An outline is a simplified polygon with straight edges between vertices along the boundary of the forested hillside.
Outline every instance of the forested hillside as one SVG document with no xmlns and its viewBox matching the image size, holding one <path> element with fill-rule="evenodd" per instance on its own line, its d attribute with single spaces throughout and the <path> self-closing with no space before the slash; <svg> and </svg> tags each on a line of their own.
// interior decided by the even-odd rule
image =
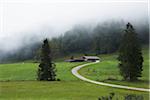
<svg viewBox="0 0 150 100">
<path fill-rule="evenodd" d="M 67 31 L 61 35 L 57 37 L 50 38 L 50 44 L 52 51 L 53 57 L 55 58 L 67 56 L 72 56 L 76 54 L 80 54 L 85 55 L 92 54 L 94 55 L 111 53 L 116 51 L 118 49 L 120 41 L 121 38 L 124 33 L 124 30 L 126 27 L 127 22 L 121 21 L 107 21 L 109 22 L 98 23 L 94 25 L 86 25 L 84 24 L 76 25 L 71 29 Z M 31 43 L 28 45 L 23 45 L 22 48 L 19 49 L 15 51 L 9 52 L 1 52 L 0 57 L 0 61 L 1 63 L 13 61 L 13 62 L 20 61 L 35 59 L 38 59 L 41 46 L 41 41 L 40 41 L 36 43 Z M 134 24 L 133 22 L 133 25 L 135 29 L 138 34 L 140 40 L 142 44 L 148 44 L 149 42 L 149 32 L 148 23 L 144 22 L 143 22 L 139 24 Z"/>
<path fill-rule="evenodd" d="M 86 54 L 84 55 L 92 54 L 96 55 L 101 54 L 105 54 L 114 52 L 118 49 L 122 35 L 124 34 L 124 30 L 126 27 L 126 23 L 122 21 L 112 21 L 110 22 L 100 23 L 98 24 L 94 27 L 85 26 L 81 25 L 75 27 L 71 30 L 67 31 L 65 34 L 60 36 L 56 38 L 51 39 L 51 47 L 53 51 L 54 57 L 59 56 L 63 56 L 77 54 Z M 138 34 L 140 40 L 142 44 L 148 44 L 149 38 L 148 28 L 148 24 L 143 24 L 139 25 L 135 25 L 135 30 Z"/>
</svg>

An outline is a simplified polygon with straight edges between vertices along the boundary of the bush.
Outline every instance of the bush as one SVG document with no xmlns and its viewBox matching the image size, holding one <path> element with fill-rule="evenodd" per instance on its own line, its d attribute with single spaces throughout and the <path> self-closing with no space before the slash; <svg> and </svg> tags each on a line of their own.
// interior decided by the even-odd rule
<svg viewBox="0 0 150 100">
<path fill-rule="evenodd" d="M 62 81 L 59 79 L 57 79 L 57 81 Z"/>
<path fill-rule="evenodd" d="M 124 95 L 124 100 L 144 100 L 143 96 L 141 95 L 129 94 L 125 96 Z"/>
<path fill-rule="evenodd" d="M 113 100 L 113 98 L 115 94 L 115 92 L 114 94 L 113 92 L 108 95 L 110 96 L 104 96 L 106 97 L 103 96 L 98 98 L 98 100 Z"/>
<path fill-rule="evenodd" d="M 144 100 L 144 99 L 142 95 L 136 95 L 136 94 L 128 94 L 124 96 L 124 99 L 123 100 Z M 117 98 L 114 98 L 115 95 L 115 93 L 112 92 L 112 93 L 109 93 L 109 96 L 102 96 L 98 98 L 98 100 L 121 100 Z M 122 100 L 122 99 L 121 99 Z"/>
</svg>

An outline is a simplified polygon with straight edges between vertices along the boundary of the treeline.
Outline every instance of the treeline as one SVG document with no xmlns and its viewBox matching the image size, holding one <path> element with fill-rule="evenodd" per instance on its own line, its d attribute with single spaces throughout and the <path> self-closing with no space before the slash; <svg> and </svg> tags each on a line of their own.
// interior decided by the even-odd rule
<svg viewBox="0 0 150 100">
<path fill-rule="evenodd" d="M 114 52 L 119 49 L 118 48 L 120 44 L 121 37 L 123 36 L 125 27 L 126 27 L 126 23 L 122 21 L 110 21 L 112 22 L 108 22 L 100 23 L 92 27 L 88 26 L 80 25 L 76 26 L 71 30 L 68 31 L 62 35 L 56 38 L 52 38 L 50 42 L 54 58 L 55 57 L 65 56 L 67 55 L 82 54 L 86 55 L 91 54 L 97 55 L 100 54 L 105 54 Z M 142 24 L 140 25 L 136 25 L 134 26 L 136 31 L 139 35 L 139 38 L 142 44 L 148 44 L 149 38 L 149 32 L 148 24 Z"/>
<path fill-rule="evenodd" d="M 26 45 L 21 48 L 17 49 L 19 50 L 16 50 L 12 51 L 14 50 L 7 52 L 2 52 L 1 50 L 0 59 L 0 63 L 7 63 L 18 62 L 27 60 L 31 60 L 35 59 L 35 58 L 37 54 L 37 49 L 38 51 L 40 47 L 41 49 L 41 43 L 37 42 L 39 43 L 33 43 Z"/>
<path fill-rule="evenodd" d="M 71 29 L 59 36 L 54 38 L 50 39 L 50 45 L 52 52 L 52 57 L 54 58 L 58 58 L 66 56 L 72 56 L 78 54 L 86 55 L 90 54 L 96 55 L 101 54 L 105 54 L 114 52 L 119 49 L 118 48 L 120 44 L 121 37 L 123 36 L 125 27 L 126 27 L 127 22 L 121 21 L 108 21 L 110 22 L 98 23 L 95 25 L 77 25 L 75 26 Z M 41 41 L 37 42 L 39 43 L 31 43 L 27 45 L 25 45 L 21 48 L 16 51 L 6 52 L 4 53 L 0 51 L 1 52 L 0 57 L 0 63 L 11 62 L 15 62 L 27 60 L 31 59 L 35 59 L 37 60 L 40 58 L 39 53 L 40 55 Z M 148 44 L 149 42 L 149 30 L 148 23 L 143 22 L 139 24 L 135 24 L 131 23 L 134 27 L 137 33 L 142 44 Z"/>
</svg>

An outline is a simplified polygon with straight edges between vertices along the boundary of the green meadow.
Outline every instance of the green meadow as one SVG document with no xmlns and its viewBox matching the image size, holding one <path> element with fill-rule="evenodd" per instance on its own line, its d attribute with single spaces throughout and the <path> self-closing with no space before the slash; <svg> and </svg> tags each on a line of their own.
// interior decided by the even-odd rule
<svg viewBox="0 0 150 100">
<path fill-rule="evenodd" d="M 38 65 L 40 64 L 36 63 L 22 63 L 24 62 L 20 63 L 6 64 L 1 64 L 0 67 L 1 72 L 0 73 L 0 81 L 25 81 L 27 80 L 30 81 L 28 80 L 32 81 L 34 80 L 35 81 L 37 77 L 37 73 Z M 59 62 L 54 64 L 56 64 L 56 70 L 57 68 L 56 75 L 57 73 L 57 78 L 61 80 L 73 80 L 75 77 L 73 75 L 69 75 L 71 74 L 71 69 L 76 66 L 84 63 L 71 63 L 63 62 Z"/>
<path fill-rule="evenodd" d="M 38 65 L 38 63 L 30 63 L 26 62 L 24 63 L 0 64 L 0 100 L 98 100 L 98 97 L 102 96 L 106 96 L 110 93 L 113 92 L 117 95 L 114 96 L 119 98 L 119 100 L 123 100 L 123 96 L 127 95 L 128 94 L 132 94 L 143 95 L 144 99 L 144 100 L 148 100 L 149 96 L 148 92 L 133 91 L 131 90 L 120 89 L 109 87 L 97 85 L 82 81 L 71 74 L 71 69 L 74 67 L 84 63 L 74 63 L 64 62 L 60 61 L 62 62 L 56 62 L 57 76 L 57 78 L 61 80 L 59 81 L 52 81 L 54 82 L 46 81 L 38 81 L 36 80 L 36 76 Z M 97 64 L 90 66 L 88 66 L 80 70 L 80 73 L 86 77 L 90 78 L 90 79 L 108 82 L 118 84 L 133 85 L 137 87 L 148 87 L 148 82 L 147 84 L 148 78 L 148 49 L 147 49 L 143 51 L 144 55 L 144 61 L 145 59 L 144 66 L 143 75 L 141 79 L 143 81 L 136 83 L 130 83 L 122 81 L 118 71 L 117 64 L 118 62 L 114 59 L 117 57 L 116 54 L 106 55 L 102 55 L 99 57 L 101 57 L 103 61 Z M 109 80 L 107 79 L 110 78 Z"/>
<path fill-rule="evenodd" d="M 129 94 L 134 94 L 143 95 L 144 99 L 144 100 L 148 100 L 149 94 L 148 96 L 148 92 L 142 92 L 127 90 L 113 88 L 102 86 L 97 85 L 81 81 L 76 79 L 77 80 L 68 81 L 64 81 L 48 82 L 30 81 L 19 81 L 5 82 L 1 82 L 1 88 L 0 99 L 3 100 L 98 100 L 98 97 L 102 96 L 106 96 L 111 92 L 113 92 L 117 95 L 115 96 L 121 99 L 119 100 L 122 100 L 123 96 Z"/>
<path fill-rule="evenodd" d="M 100 57 L 102 61 L 97 64 L 90 66 L 85 67 L 80 70 L 79 73 L 84 76 L 90 79 L 98 81 L 102 81 L 102 82 L 118 84 L 130 86 L 145 88 L 149 88 L 149 51 L 148 47 L 144 47 L 143 51 L 142 51 L 144 59 L 143 67 L 142 76 L 143 77 L 139 78 L 139 81 L 131 82 L 124 81 L 122 76 L 120 75 L 118 66 L 117 55 L 116 53 L 112 54 L 104 55 L 100 55 Z"/>
</svg>

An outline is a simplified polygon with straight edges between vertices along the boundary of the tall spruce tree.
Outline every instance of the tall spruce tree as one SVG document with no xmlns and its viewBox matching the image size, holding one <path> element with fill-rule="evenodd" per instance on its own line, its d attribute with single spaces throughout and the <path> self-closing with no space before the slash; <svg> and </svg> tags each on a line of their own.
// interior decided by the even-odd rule
<svg viewBox="0 0 150 100">
<path fill-rule="evenodd" d="M 126 29 L 120 45 L 119 51 L 119 55 L 118 59 L 120 62 L 119 61 L 119 66 L 120 72 L 124 79 L 130 81 L 134 81 L 138 79 L 138 77 L 141 77 L 142 73 L 142 67 L 143 59 L 142 55 L 141 48 L 138 37 L 137 38 L 137 33 L 136 33 L 134 28 L 133 27 L 129 22 L 126 26 Z"/>
<path fill-rule="evenodd" d="M 36 79 L 41 80 L 48 81 L 52 81 L 57 80 L 55 78 L 56 76 L 55 71 L 56 73 L 55 64 L 50 60 L 52 60 L 51 57 L 51 52 L 49 44 L 47 39 L 46 38 L 43 42 L 42 48 L 41 51 L 41 57 L 40 55 L 41 59 L 41 62 L 38 69 L 38 78 Z"/>
</svg>

